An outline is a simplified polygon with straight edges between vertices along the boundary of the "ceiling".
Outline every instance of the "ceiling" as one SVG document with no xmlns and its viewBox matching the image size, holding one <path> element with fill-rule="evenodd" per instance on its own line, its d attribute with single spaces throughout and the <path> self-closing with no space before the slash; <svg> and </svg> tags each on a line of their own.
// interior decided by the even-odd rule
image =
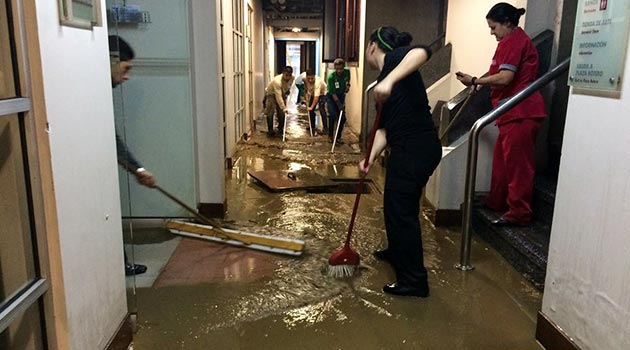
<svg viewBox="0 0 630 350">
<path fill-rule="evenodd" d="M 263 10 L 267 13 L 274 13 L 279 15 L 290 16 L 298 15 L 305 16 L 323 16 L 324 4 L 324 0 L 263 0 Z"/>
<path fill-rule="evenodd" d="M 263 10 L 266 21 L 266 23 L 274 28 L 276 32 L 293 32 L 295 28 L 299 28 L 301 33 L 318 32 L 323 27 L 324 7 L 324 0 L 263 0 Z"/>
</svg>

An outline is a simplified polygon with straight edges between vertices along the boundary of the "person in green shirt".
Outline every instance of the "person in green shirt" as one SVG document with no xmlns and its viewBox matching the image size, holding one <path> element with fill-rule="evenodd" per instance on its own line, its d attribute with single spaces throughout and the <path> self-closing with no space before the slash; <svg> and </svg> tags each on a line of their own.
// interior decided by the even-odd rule
<svg viewBox="0 0 630 350">
<path fill-rule="evenodd" d="M 336 126 L 336 122 L 339 118 L 342 110 L 344 112 L 339 121 L 339 131 L 337 137 L 337 143 L 342 145 L 341 137 L 346 120 L 345 111 L 345 97 L 349 90 L 350 86 L 350 72 L 342 58 L 338 58 L 334 60 L 334 71 L 330 73 L 327 79 L 328 111 L 329 127 L 328 131 L 329 137 L 329 141 L 333 142 L 334 135 Z"/>
</svg>

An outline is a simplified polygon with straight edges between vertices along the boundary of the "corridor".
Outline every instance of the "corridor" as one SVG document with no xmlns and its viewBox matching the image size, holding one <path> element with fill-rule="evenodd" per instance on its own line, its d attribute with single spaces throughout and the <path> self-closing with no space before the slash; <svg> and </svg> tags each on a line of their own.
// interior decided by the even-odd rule
<svg viewBox="0 0 630 350">
<path fill-rule="evenodd" d="M 267 138 L 263 121 L 259 119 L 257 130 L 250 139 L 238 145 L 233 168 L 226 172 L 227 210 L 225 226 L 302 239 L 307 243 L 304 255 L 298 258 L 276 255 L 174 236 L 165 230 L 141 229 L 135 231 L 137 261 L 143 261 L 142 252 L 155 252 L 156 246 L 167 247 L 159 257 L 161 270 L 137 289 L 138 320 L 133 349 L 138 350 L 173 349 L 392 349 L 471 350 L 540 349 L 534 338 L 537 316 L 543 296 L 484 242 L 474 240 L 472 260 L 477 269 L 464 273 L 453 268 L 459 254 L 459 229 L 434 228 L 423 214 L 422 223 L 425 262 L 430 274 L 431 296 L 425 299 L 396 297 L 383 294 L 381 287 L 394 280 L 393 270 L 386 263 L 375 260 L 371 252 L 385 244 L 382 202 L 384 171 L 379 164 L 370 173 L 370 193 L 362 196 L 352 244 L 362 257 L 362 266 L 351 279 L 334 279 L 326 275 L 327 258 L 343 244 L 355 195 L 351 193 L 308 193 L 304 191 L 270 192 L 247 175 L 248 171 L 273 170 L 289 170 L 297 172 L 314 172 L 333 179 L 357 177 L 356 163 L 361 159 L 356 135 L 344 134 L 345 143 L 331 153 L 326 136 L 312 138 L 306 131 L 306 118 L 290 114 L 285 142 L 279 137 Z"/>
</svg>

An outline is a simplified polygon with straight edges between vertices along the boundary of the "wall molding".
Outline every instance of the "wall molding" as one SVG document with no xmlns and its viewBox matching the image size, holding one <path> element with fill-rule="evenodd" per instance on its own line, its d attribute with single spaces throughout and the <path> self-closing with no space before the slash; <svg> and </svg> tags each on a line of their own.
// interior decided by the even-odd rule
<svg viewBox="0 0 630 350">
<path fill-rule="evenodd" d="M 225 214 L 227 210 L 227 200 L 222 203 L 199 203 L 197 207 L 200 214 L 206 217 L 211 218 L 224 218 Z"/>
<path fill-rule="evenodd" d="M 541 312 L 539 311 L 536 330 L 536 340 L 547 350 L 581 350 L 574 342 L 559 326 L 554 323 Z"/>
<path fill-rule="evenodd" d="M 429 210 L 423 211 L 426 213 L 427 217 L 436 227 L 447 226 L 457 226 L 461 225 L 462 221 L 462 210 L 446 209 L 437 209 L 425 198 L 423 198 L 422 203 L 423 206 Z"/>
<path fill-rule="evenodd" d="M 120 325 L 116 333 L 113 337 L 105 349 L 108 350 L 127 350 L 132 343 L 133 339 L 133 335 L 135 327 L 134 317 L 128 313 L 125 318 Z"/>
</svg>

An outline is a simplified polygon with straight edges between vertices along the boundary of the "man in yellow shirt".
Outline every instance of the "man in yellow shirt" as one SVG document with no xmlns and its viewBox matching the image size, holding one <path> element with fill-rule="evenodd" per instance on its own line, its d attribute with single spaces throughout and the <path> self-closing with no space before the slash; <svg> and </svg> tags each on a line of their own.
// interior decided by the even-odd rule
<svg viewBox="0 0 630 350">
<path fill-rule="evenodd" d="M 277 120 L 279 133 L 281 133 L 284 128 L 284 122 L 286 110 L 286 100 L 290 92 L 290 89 L 294 82 L 293 71 L 292 67 L 286 66 L 283 70 L 282 74 L 276 76 L 270 81 L 265 90 L 265 113 L 267 120 L 268 129 L 267 136 L 274 136 L 275 134 L 273 127 L 273 117 L 275 112 Z"/>
</svg>

